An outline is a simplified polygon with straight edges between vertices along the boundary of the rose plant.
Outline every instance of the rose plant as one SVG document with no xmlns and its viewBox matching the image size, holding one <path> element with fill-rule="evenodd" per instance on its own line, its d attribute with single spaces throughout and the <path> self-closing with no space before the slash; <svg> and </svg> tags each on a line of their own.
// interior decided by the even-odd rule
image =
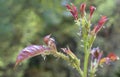
<svg viewBox="0 0 120 77">
<path fill-rule="evenodd" d="M 60 58 L 64 60 L 70 64 L 70 66 L 71 66 L 77 70 L 80 75 L 80 77 L 94 77 L 97 70 L 99 66 L 103 66 L 101 65 L 105 64 L 109 65 L 112 62 L 120 59 L 119 58 L 116 54 L 115 54 L 112 52 L 107 55 L 109 56 L 103 57 L 101 56 L 105 53 L 99 49 L 99 47 L 96 48 L 92 47 L 93 43 L 96 38 L 97 34 L 102 28 L 105 23 L 108 19 L 106 16 L 101 16 L 100 20 L 98 22 L 95 26 L 91 27 L 92 26 L 91 23 L 92 17 L 96 9 L 94 6 L 90 6 L 90 11 L 89 15 L 85 15 L 87 14 L 85 10 L 86 8 L 86 4 L 84 3 L 83 2 L 80 6 L 79 10 L 80 12 L 80 16 L 77 9 L 77 7 L 73 4 L 69 5 L 68 3 L 66 6 L 66 7 L 73 17 L 76 25 L 78 26 L 78 29 L 80 29 L 79 35 L 83 41 L 84 59 L 84 65 L 82 69 L 81 66 L 81 60 L 71 51 L 69 47 L 65 48 L 61 48 L 61 49 L 63 52 L 63 53 L 58 51 L 55 43 L 55 39 L 51 37 L 51 34 L 48 35 L 44 37 L 43 41 L 45 42 L 45 45 L 33 45 L 25 47 L 23 50 L 21 50 L 17 57 L 15 67 L 20 63 L 25 60 L 35 56 L 38 55 L 42 55 L 44 56 L 49 55 L 53 55 L 55 57 Z M 88 63 L 89 62 L 91 63 Z"/>
</svg>

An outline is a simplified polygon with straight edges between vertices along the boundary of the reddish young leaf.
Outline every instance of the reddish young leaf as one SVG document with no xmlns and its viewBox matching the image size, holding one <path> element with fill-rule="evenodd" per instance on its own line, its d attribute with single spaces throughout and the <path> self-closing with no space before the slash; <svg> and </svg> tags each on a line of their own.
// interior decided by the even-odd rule
<svg viewBox="0 0 120 77">
<path fill-rule="evenodd" d="M 93 32 L 95 32 L 96 35 L 99 31 L 100 31 L 104 24 L 108 19 L 106 16 L 102 16 L 99 21 L 97 25 L 94 27 Z"/>
<path fill-rule="evenodd" d="M 101 58 L 99 62 L 100 65 L 104 63 L 109 64 L 110 62 L 109 58 L 107 57 L 103 57 L 105 58 Z"/>
<path fill-rule="evenodd" d="M 109 63 L 120 59 L 119 58 L 116 54 L 115 54 L 111 52 L 112 53 L 109 53 L 107 57 L 102 58 L 99 63 L 101 64 L 106 63 L 107 64 L 111 64 Z"/>
<path fill-rule="evenodd" d="M 15 67 L 24 60 L 25 60 L 32 57 L 37 55 L 44 54 L 46 52 L 52 50 L 48 47 L 43 45 L 32 45 L 30 46 L 29 46 L 25 48 L 21 51 L 17 57 Z"/>
<path fill-rule="evenodd" d="M 71 7 L 68 3 L 66 6 L 66 7 L 71 13 L 75 20 L 79 19 L 78 18 L 78 13 L 77 8 L 73 3 Z"/>
<path fill-rule="evenodd" d="M 114 61 L 119 60 L 119 57 L 115 54 L 111 52 L 112 53 L 109 53 L 107 57 L 111 59 L 110 60 Z"/>
<path fill-rule="evenodd" d="M 86 4 L 84 3 L 83 2 L 80 6 L 81 17 L 83 18 L 85 14 L 85 12 Z"/>
<path fill-rule="evenodd" d="M 46 36 L 45 36 L 43 40 L 44 40 L 44 42 L 48 45 L 51 38 L 51 34 L 50 34 Z"/>
<path fill-rule="evenodd" d="M 49 35 L 48 35 L 44 37 L 44 41 L 47 45 L 48 46 L 52 48 L 52 49 L 56 49 L 55 39 L 53 38 L 51 38 L 51 34 Z"/>
<path fill-rule="evenodd" d="M 94 6 L 90 6 L 90 13 L 89 17 L 90 15 L 90 21 L 91 19 L 93 14 L 96 9 Z"/>
</svg>

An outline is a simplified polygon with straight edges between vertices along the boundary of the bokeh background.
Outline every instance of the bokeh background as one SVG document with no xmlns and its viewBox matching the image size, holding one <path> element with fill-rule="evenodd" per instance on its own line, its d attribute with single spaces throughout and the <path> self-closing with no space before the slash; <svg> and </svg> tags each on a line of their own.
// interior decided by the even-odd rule
<svg viewBox="0 0 120 77">
<path fill-rule="evenodd" d="M 65 5 L 68 3 L 73 3 L 79 8 L 81 3 L 86 1 L 84 0 L 0 0 L 0 77 L 79 77 L 77 71 L 70 67 L 67 63 L 60 59 L 56 59 L 55 57 L 51 56 L 47 56 L 45 60 L 40 56 L 37 56 L 25 61 L 22 63 L 14 70 L 13 69 L 17 55 L 18 54 L 20 50 L 29 45 L 34 44 L 44 44 L 43 41 L 43 37 L 48 34 L 52 34 L 52 36 L 56 39 L 56 43 L 59 51 L 61 47 L 65 47 L 68 45 L 71 49 L 81 60 L 82 62 L 83 57 L 83 53 L 79 51 L 82 51 L 79 37 L 77 36 L 78 28 L 74 23 L 73 19 L 70 13 L 66 10 Z M 120 4 L 120 0 L 86 0 L 87 6 L 86 12 L 89 13 L 89 5 L 93 5 L 97 8 L 93 17 L 93 25 L 96 24 L 101 15 L 105 15 L 108 16 L 109 20 L 105 25 L 105 26 L 102 30 L 98 35 L 93 46 L 96 47 L 100 46 L 100 49 L 104 51 L 104 56 L 106 56 L 109 52 L 113 52 L 120 56 Z M 118 61 L 108 66 L 106 65 L 105 64 L 103 68 L 99 68 L 97 73 L 97 77 L 120 77 L 120 61 Z"/>
</svg>

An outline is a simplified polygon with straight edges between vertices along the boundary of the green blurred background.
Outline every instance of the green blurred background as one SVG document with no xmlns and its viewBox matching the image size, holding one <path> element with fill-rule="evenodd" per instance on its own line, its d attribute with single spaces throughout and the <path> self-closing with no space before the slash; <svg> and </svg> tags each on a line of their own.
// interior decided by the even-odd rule
<svg viewBox="0 0 120 77">
<path fill-rule="evenodd" d="M 18 54 L 20 50 L 29 45 L 34 44 L 44 44 L 43 41 L 43 37 L 46 35 L 51 33 L 54 38 L 56 39 L 56 43 L 59 51 L 62 47 L 70 46 L 71 49 L 81 60 L 83 63 L 83 60 L 81 46 L 79 37 L 77 36 L 78 28 L 74 23 L 73 19 L 70 13 L 66 10 L 65 5 L 65 4 L 73 2 L 79 9 L 80 4 L 86 1 L 82 0 L 0 0 L 0 77 L 79 77 L 77 71 L 70 67 L 69 67 L 67 63 L 62 60 L 56 58 L 48 55 L 45 61 L 41 56 L 37 56 L 30 59 L 21 63 L 14 71 L 13 69 L 17 55 Z M 98 35 L 96 41 L 95 39 L 94 47 L 95 47 L 99 46 L 101 50 L 105 51 L 104 52 L 104 56 L 106 56 L 109 52 L 113 52 L 120 56 L 120 7 L 120 0 L 87 0 L 87 8 L 86 10 L 89 14 L 89 7 L 90 5 L 94 5 L 97 9 L 94 15 L 93 20 L 93 25 L 96 24 L 101 15 L 105 15 L 108 16 L 109 20 L 105 25 L 105 27 Z M 104 69 L 100 67 L 97 73 L 97 77 L 120 77 L 120 61 L 113 63 L 110 66 L 104 65 Z"/>
</svg>

